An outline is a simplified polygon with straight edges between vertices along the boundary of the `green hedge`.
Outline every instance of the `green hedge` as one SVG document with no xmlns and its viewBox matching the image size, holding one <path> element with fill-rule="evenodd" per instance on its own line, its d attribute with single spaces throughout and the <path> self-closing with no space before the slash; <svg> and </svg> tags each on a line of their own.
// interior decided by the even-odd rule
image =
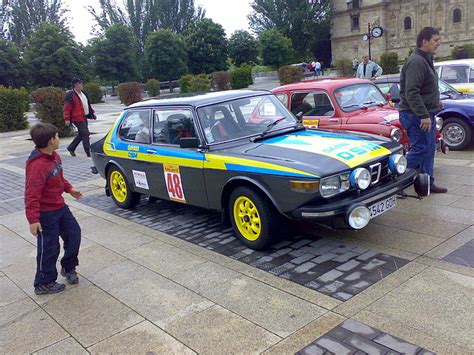
<svg viewBox="0 0 474 355">
<path fill-rule="evenodd" d="M 194 75 L 190 74 L 189 74 L 182 76 L 179 80 L 179 84 L 180 92 L 183 93 L 187 93 L 191 92 L 190 88 L 191 80 L 193 79 Z"/>
<path fill-rule="evenodd" d="M 63 110 L 65 93 L 63 89 L 56 87 L 42 87 L 32 92 L 32 97 L 36 105 L 36 114 L 41 122 L 50 123 L 56 126 L 58 129 L 60 137 L 70 136 L 73 132 L 72 127 L 66 127 L 63 115 Z"/>
<path fill-rule="evenodd" d="M 211 83 L 208 75 L 204 74 L 194 75 L 189 74 L 184 76 L 179 79 L 180 91 L 181 93 L 202 92 L 209 92 L 211 88 Z"/>
<path fill-rule="evenodd" d="M 124 105 L 128 106 L 134 103 L 142 101 L 141 94 L 141 87 L 140 83 L 136 82 L 125 82 L 127 83 L 122 83 L 118 85 L 118 90 L 119 98 Z"/>
<path fill-rule="evenodd" d="M 148 92 L 149 97 L 155 97 L 160 95 L 160 84 L 159 80 L 155 79 L 151 78 L 153 79 L 149 79 L 146 84 L 146 88 Z"/>
<path fill-rule="evenodd" d="M 87 94 L 91 104 L 94 104 L 103 102 L 102 99 L 103 93 L 101 89 L 99 84 L 95 82 L 84 83 L 84 90 Z"/>
<path fill-rule="evenodd" d="M 279 68 L 278 72 L 280 84 L 283 85 L 302 81 L 304 78 L 304 74 L 302 68 L 299 66 L 283 66 Z"/>
<path fill-rule="evenodd" d="M 383 74 L 397 74 L 399 73 L 398 62 L 398 54 L 395 52 L 386 52 L 381 55 L 380 60 L 380 66 L 381 66 L 383 70 Z"/>
<path fill-rule="evenodd" d="M 220 91 L 229 90 L 230 88 L 230 83 L 231 77 L 229 72 L 225 71 L 218 71 L 211 74 L 211 80 L 214 91 Z"/>
<path fill-rule="evenodd" d="M 250 65 L 244 64 L 239 67 L 237 67 L 233 70 L 231 72 L 231 85 L 233 89 L 237 89 L 246 88 L 253 83 L 252 74 L 252 68 Z"/>
<path fill-rule="evenodd" d="M 4 132 L 24 129 L 28 127 L 28 122 L 25 114 L 29 109 L 29 93 L 23 88 L 19 89 L 7 88 L 0 86 L 0 132 Z"/>
<path fill-rule="evenodd" d="M 337 60 L 334 64 L 334 66 L 338 72 L 339 77 L 350 77 L 354 76 L 352 65 L 352 61 L 348 59 L 339 59 L 341 60 Z"/>
</svg>

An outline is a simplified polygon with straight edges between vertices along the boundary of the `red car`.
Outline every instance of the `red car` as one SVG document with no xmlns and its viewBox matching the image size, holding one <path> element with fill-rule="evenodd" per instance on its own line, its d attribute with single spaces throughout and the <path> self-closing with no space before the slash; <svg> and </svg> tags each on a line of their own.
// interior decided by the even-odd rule
<svg viewBox="0 0 474 355">
<path fill-rule="evenodd" d="M 387 137 L 407 147 L 408 139 L 406 132 L 402 127 L 399 121 L 398 111 L 392 107 L 375 84 L 369 80 L 352 78 L 340 79 L 313 80 L 296 83 L 274 88 L 272 91 L 295 115 L 301 119 L 306 127 L 336 130 L 345 130 L 363 132 Z"/>
</svg>

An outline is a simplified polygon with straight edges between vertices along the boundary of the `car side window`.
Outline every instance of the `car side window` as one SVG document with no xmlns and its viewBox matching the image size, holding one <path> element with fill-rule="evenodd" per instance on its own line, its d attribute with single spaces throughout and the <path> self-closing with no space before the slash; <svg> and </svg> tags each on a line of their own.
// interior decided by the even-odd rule
<svg viewBox="0 0 474 355">
<path fill-rule="evenodd" d="M 449 83 L 467 83 L 468 81 L 468 75 L 469 67 L 467 66 L 444 66 L 441 73 L 441 79 Z"/>
<path fill-rule="evenodd" d="M 176 109 L 156 110 L 153 115 L 153 143 L 179 145 L 181 138 L 192 137 L 196 137 L 196 133 L 192 113 L 189 109 Z"/>
<path fill-rule="evenodd" d="M 301 93 L 296 93 L 292 94 L 291 99 L 291 106 L 290 111 L 295 115 L 301 115 L 305 116 L 310 115 L 314 108 L 314 100 L 308 92 L 303 93 L 299 92 Z"/>
<path fill-rule="evenodd" d="M 314 108 L 312 113 L 310 114 L 313 116 L 330 116 L 334 115 L 334 108 L 327 94 L 322 92 L 318 92 L 320 93 L 312 93 L 313 100 L 314 104 Z"/>
<path fill-rule="evenodd" d="M 469 83 L 474 83 L 474 68 L 471 68 L 470 71 L 469 79 Z"/>
<path fill-rule="evenodd" d="M 120 139 L 140 143 L 150 143 L 150 110 L 132 110 L 128 111 L 120 126 L 118 133 Z"/>
</svg>

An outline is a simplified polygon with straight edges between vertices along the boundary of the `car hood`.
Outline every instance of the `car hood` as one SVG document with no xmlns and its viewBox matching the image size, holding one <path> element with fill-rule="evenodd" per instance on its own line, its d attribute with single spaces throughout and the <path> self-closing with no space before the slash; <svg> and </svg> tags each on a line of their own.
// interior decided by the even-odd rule
<svg viewBox="0 0 474 355">
<path fill-rule="evenodd" d="M 242 171 L 276 175 L 282 175 L 300 177 L 321 177 L 349 170 L 354 167 L 378 160 L 400 149 L 400 145 L 383 137 L 353 132 L 344 135 L 330 131 L 322 131 L 304 130 L 276 136 L 256 142 L 252 142 L 238 147 L 222 149 L 219 153 L 211 154 L 208 158 L 216 163 L 220 159 L 226 166 L 226 170 Z"/>
<path fill-rule="evenodd" d="M 453 95 L 451 96 L 441 95 L 441 99 L 443 103 L 443 105 L 456 106 L 456 107 L 465 106 L 473 107 L 474 105 L 474 95 L 469 95 L 463 94 L 465 95 Z"/>
<path fill-rule="evenodd" d="M 352 124 L 362 123 L 371 124 L 393 124 L 394 121 L 398 123 L 399 117 L 398 111 L 393 109 L 378 108 L 374 110 L 369 109 L 368 111 L 358 111 L 357 114 L 348 118 L 347 123 Z"/>
</svg>

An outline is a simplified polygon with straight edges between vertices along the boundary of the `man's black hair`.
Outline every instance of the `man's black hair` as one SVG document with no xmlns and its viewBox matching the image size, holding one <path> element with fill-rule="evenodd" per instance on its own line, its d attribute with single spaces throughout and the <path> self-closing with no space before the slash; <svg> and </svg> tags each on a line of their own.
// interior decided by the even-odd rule
<svg viewBox="0 0 474 355">
<path fill-rule="evenodd" d="M 422 44 L 423 44 L 423 40 L 430 41 L 433 35 L 439 35 L 439 31 L 436 28 L 432 27 L 424 27 L 419 33 L 417 37 L 416 44 L 417 48 L 421 48 Z"/>
<path fill-rule="evenodd" d="M 49 142 L 51 138 L 55 138 L 58 131 L 57 127 L 49 123 L 36 123 L 30 130 L 30 135 L 37 148 L 43 148 L 47 147 Z"/>
</svg>

